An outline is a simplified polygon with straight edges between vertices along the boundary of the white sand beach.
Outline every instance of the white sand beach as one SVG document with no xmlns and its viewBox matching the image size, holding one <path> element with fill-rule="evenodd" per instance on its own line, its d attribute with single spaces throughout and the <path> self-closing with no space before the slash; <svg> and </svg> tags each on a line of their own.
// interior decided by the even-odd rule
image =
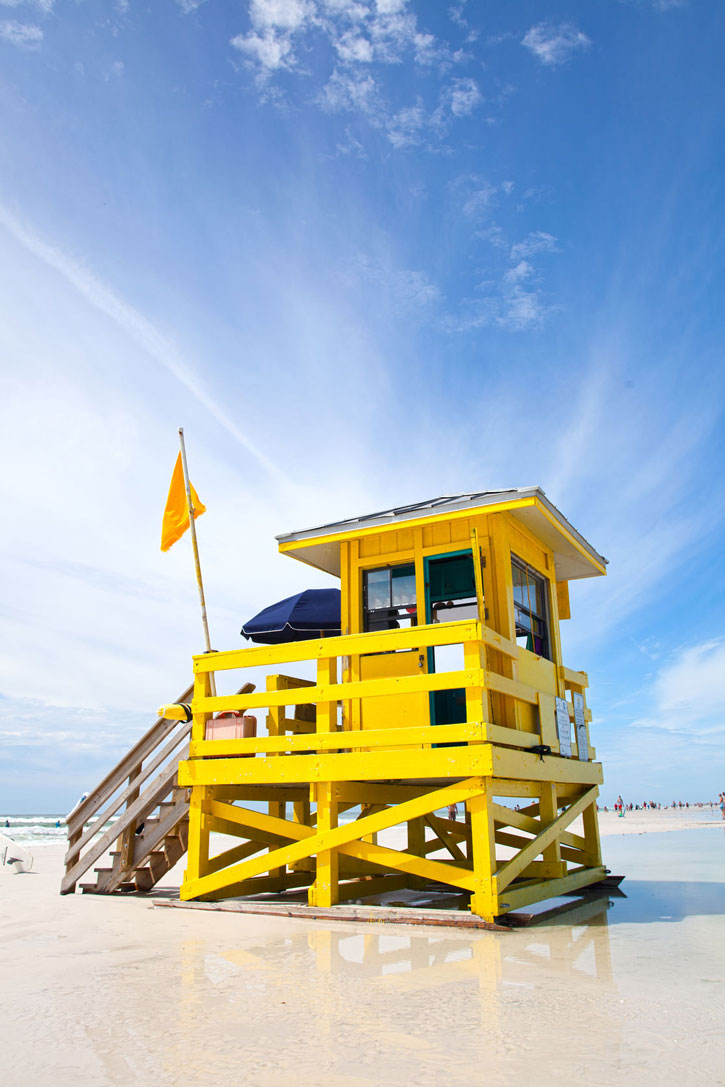
<svg viewBox="0 0 725 1087">
<path fill-rule="evenodd" d="M 605 860 L 612 871 L 625 875 L 624 897 L 585 902 L 555 922 L 507 933 L 321 921 L 155 908 L 150 897 L 59 896 L 63 849 L 56 844 L 35 849 L 36 871 L 0 881 L 0 1021 L 2 1025 L 2 1083 L 8 1087 L 143 1084 L 193 1087 L 223 1083 L 316 1085 L 557 1083 L 718 1084 L 725 1083 L 725 829 L 720 821 L 692 809 L 681 812 L 601 813 Z M 161 894 L 171 895 L 181 876 L 178 868 L 166 876 Z"/>
</svg>

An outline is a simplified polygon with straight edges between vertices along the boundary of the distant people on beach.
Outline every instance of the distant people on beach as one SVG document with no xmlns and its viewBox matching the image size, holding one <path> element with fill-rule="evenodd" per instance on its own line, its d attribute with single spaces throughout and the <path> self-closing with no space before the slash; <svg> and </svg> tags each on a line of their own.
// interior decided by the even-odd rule
<svg viewBox="0 0 725 1087">
<path fill-rule="evenodd" d="M 457 821 L 458 807 L 456 803 L 453 803 L 448 806 L 448 818 L 453 821 Z"/>
</svg>

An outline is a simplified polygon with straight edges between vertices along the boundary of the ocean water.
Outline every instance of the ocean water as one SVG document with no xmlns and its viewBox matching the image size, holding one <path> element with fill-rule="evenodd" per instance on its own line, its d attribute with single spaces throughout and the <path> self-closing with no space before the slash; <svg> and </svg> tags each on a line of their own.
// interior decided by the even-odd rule
<svg viewBox="0 0 725 1087">
<path fill-rule="evenodd" d="M 67 828 L 64 814 L 0 814 L 0 832 L 21 844 L 34 847 L 57 843 L 65 843 L 67 839 Z M 359 817 L 360 809 L 356 808 L 340 814 L 340 822 L 345 823 Z M 267 812 L 266 804 L 259 802 L 251 802 L 248 807 Z M 108 829 L 120 817 L 117 815 L 97 829 Z M 444 817 L 448 814 L 444 809 L 437 813 Z M 92 819 L 87 825 L 91 825 L 96 821 Z M 459 820 L 461 817 L 459 804 Z"/>
<path fill-rule="evenodd" d="M 0 832 L 23 845 L 36 847 L 49 844 L 64 843 L 67 839 L 67 827 L 65 821 L 65 814 L 0 814 Z M 110 827 L 117 817 L 106 824 Z"/>
</svg>

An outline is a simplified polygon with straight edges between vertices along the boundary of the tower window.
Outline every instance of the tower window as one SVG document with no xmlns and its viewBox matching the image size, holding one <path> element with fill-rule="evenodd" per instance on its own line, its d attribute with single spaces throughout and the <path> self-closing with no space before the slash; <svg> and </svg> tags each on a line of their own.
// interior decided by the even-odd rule
<svg viewBox="0 0 725 1087">
<path fill-rule="evenodd" d="M 377 631 L 417 625 L 417 612 L 415 574 L 414 564 L 408 564 L 372 570 L 363 571 L 363 593 L 364 631 Z"/>
<path fill-rule="evenodd" d="M 538 655 L 551 660 L 551 655 L 548 622 L 548 610 L 546 586 L 546 579 L 536 573 L 526 564 L 512 556 L 512 568 L 515 623 L 515 631 L 517 644 Z"/>
</svg>

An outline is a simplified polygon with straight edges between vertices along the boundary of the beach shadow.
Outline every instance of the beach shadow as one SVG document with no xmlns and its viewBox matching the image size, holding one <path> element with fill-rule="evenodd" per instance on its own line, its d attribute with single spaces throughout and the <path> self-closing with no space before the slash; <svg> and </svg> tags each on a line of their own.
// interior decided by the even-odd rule
<svg viewBox="0 0 725 1087">
<path fill-rule="evenodd" d="M 614 899 L 607 915 L 607 924 L 611 926 L 620 923 L 646 924 L 657 921 L 668 922 L 679 922 L 691 916 L 725 916 L 725 883 L 712 882 L 660 881 L 626 879 L 622 886 L 627 897 Z"/>
</svg>

